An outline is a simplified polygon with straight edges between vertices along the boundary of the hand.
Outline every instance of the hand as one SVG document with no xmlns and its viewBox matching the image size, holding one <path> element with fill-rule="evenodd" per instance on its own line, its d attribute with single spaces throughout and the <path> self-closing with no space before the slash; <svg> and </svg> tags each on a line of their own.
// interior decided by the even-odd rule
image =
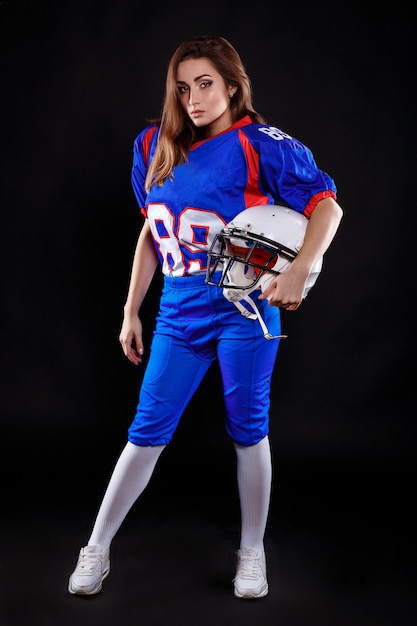
<svg viewBox="0 0 417 626">
<path fill-rule="evenodd" d="M 119 337 L 122 348 L 125 355 L 133 364 L 137 365 L 142 362 L 143 349 L 142 334 L 142 324 L 138 315 L 129 316 L 125 315 Z"/>
<path fill-rule="evenodd" d="M 259 297 L 260 300 L 266 299 L 269 305 L 279 307 L 291 311 L 296 311 L 302 302 L 306 280 L 304 274 L 291 271 L 292 267 L 289 267 L 287 270 L 278 276 L 274 276 L 270 281 L 263 286 L 261 295 Z"/>
</svg>

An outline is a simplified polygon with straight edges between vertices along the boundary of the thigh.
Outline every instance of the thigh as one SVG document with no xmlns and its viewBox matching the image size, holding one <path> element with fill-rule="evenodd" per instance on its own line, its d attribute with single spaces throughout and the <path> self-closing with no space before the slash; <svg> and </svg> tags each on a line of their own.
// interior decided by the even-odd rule
<svg viewBox="0 0 417 626">
<path fill-rule="evenodd" d="M 180 337 L 164 334 L 155 333 L 151 347 L 150 355 L 139 394 L 139 398 L 135 417 L 129 429 L 129 441 L 137 445 L 157 445 L 169 443 L 177 426 L 183 412 L 205 375 L 213 359 L 202 359 L 193 352 Z"/>
</svg>

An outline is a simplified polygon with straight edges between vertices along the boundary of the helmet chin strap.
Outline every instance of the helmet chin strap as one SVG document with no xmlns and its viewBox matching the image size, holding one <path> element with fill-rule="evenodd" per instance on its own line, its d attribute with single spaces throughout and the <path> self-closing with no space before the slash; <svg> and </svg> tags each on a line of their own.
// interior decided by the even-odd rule
<svg viewBox="0 0 417 626">
<path fill-rule="evenodd" d="M 287 338 L 287 335 L 273 335 L 269 332 L 267 327 L 255 303 L 251 297 L 246 294 L 241 300 L 246 301 L 253 309 L 255 313 L 252 313 L 245 307 L 241 304 L 241 301 L 235 301 L 233 302 L 243 316 L 250 319 L 254 320 L 258 319 L 263 331 L 264 336 L 267 340 L 271 340 L 279 338 Z"/>
</svg>

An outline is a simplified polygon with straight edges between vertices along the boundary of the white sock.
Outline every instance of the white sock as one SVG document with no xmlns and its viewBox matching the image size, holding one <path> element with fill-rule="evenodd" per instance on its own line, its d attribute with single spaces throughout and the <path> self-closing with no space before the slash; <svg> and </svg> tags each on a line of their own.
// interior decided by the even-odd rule
<svg viewBox="0 0 417 626">
<path fill-rule="evenodd" d="M 264 549 L 264 538 L 270 503 L 272 471 L 271 451 L 268 437 L 266 437 L 253 446 L 245 447 L 234 444 L 237 457 L 237 478 L 241 512 L 241 531 L 240 548 L 252 548 L 259 551 Z"/>
<path fill-rule="evenodd" d="M 137 446 L 128 441 L 116 464 L 105 493 L 89 540 L 87 545 L 99 545 L 108 549 L 112 540 L 133 504 L 141 494 L 149 482 L 158 459 L 165 445 L 153 446 Z"/>
</svg>

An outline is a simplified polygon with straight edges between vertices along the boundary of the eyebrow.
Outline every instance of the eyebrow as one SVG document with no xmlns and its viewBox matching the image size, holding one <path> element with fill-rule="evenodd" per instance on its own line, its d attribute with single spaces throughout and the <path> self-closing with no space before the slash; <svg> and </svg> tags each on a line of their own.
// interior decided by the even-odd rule
<svg viewBox="0 0 417 626">
<path fill-rule="evenodd" d="M 203 77 L 207 77 L 211 78 L 213 77 L 209 74 L 203 74 L 201 75 L 196 77 L 192 80 L 195 82 L 203 78 Z M 185 81 L 181 81 L 177 80 L 177 84 L 186 84 L 186 82 Z"/>
</svg>

